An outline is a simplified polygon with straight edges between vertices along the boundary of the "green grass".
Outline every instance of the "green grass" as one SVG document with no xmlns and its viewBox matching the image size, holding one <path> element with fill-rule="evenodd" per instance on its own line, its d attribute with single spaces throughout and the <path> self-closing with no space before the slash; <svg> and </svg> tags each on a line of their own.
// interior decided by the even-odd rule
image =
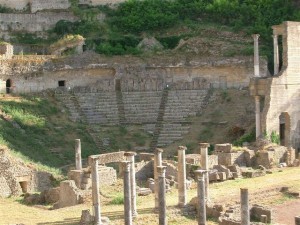
<svg viewBox="0 0 300 225">
<path fill-rule="evenodd" d="M 66 115 L 62 114 L 55 104 L 55 103 L 43 98 L 25 96 L 18 101 L 9 100 L 11 101 L 0 100 L 0 109 L 11 117 L 11 121 L 0 120 L 0 144 L 7 146 L 11 150 L 12 154 L 21 158 L 28 163 L 34 163 L 40 169 L 49 171 L 59 173 L 58 168 L 64 165 L 74 163 L 74 139 L 79 138 L 82 144 L 82 157 L 86 158 L 91 154 L 96 153 L 97 149 L 90 135 L 86 132 L 86 128 L 84 124 L 70 122 Z"/>
</svg>

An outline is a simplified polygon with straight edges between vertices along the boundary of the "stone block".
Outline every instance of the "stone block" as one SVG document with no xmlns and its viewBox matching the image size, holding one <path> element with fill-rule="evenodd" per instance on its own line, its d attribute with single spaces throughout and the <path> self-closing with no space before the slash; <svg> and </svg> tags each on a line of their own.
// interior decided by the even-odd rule
<svg viewBox="0 0 300 225">
<path fill-rule="evenodd" d="M 210 182 L 214 182 L 220 180 L 220 178 L 217 171 L 210 173 L 209 174 L 209 180 Z"/>
<path fill-rule="evenodd" d="M 140 161 L 149 161 L 154 160 L 154 154 L 150 153 L 140 153 L 138 154 L 139 156 Z"/>
<path fill-rule="evenodd" d="M 47 204 L 51 204 L 55 203 L 59 201 L 60 189 L 60 187 L 55 187 L 57 188 L 52 188 L 46 191 L 44 191 L 45 203 Z"/>
<path fill-rule="evenodd" d="M 266 220 L 267 223 L 271 223 L 272 219 L 272 213 L 271 209 L 266 208 L 258 205 L 253 205 L 251 209 L 250 210 L 250 220 L 253 221 L 260 221 L 262 216 L 265 215 L 267 217 Z"/>
<path fill-rule="evenodd" d="M 226 173 L 224 172 L 218 172 L 219 180 L 220 181 L 225 181 L 227 178 Z"/>
<path fill-rule="evenodd" d="M 224 144 L 216 144 L 215 147 L 215 152 L 217 152 L 230 153 L 232 150 L 232 144 L 226 143 Z"/>
</svg>

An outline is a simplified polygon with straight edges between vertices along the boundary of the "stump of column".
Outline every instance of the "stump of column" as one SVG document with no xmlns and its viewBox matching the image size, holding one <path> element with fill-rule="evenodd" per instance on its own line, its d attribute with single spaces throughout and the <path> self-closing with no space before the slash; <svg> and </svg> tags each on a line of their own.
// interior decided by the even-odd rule
<svg viewBox="0 0 300 225">
<path fill-rule="evenodd" d="M 195 171 L 194 171 L 197 183 L 197 196 L 198 214 L 198 225 L 206 225 L 206 210 L 205 191 L 205 179 L 204 179 L 206 172 L 206 170 L 197 170 Z"/>
<path fill-rule="evenodd" d="M 157 170 L 158 176 L 159 191 L 158 194 L 159 200 L 159 208 L 158 206 L 159 212 L 159 225 L 165 225 L 167 224 L 166 209 L 166 201 L 165 197 L 166 189 L 165 176 L 166 166 L 158 166 L 156 170 Z"/>
<path fill-rule="evenodd" d="M 208 143 L 199 143 L 200 147 L 201 161 L 201 169 L 206 171 L 204 175 L 205 185 L 205 196 L 207 201 L 209 201 L 209 177 L 208 170 L 209 172 L 208 163 L 208 149 L 210 146 L 210 144 Z"/>
<path fill-rule="evenodd" d="M 99 160 L 95 159 L 92 164 L 92 197 L 94 212 L 94 217 L 95 219 L 94 224 L 96 225 L 100 225 L 101 223 L 100 203 L 99 182 L 98 161 Z"/>
<path fill-rule="evenodd" d="M 131 201 L 131 189 L 130 172 L 131 162 L 127 161 L 123 161 L 122 163 L 123 167 L 124 179 L 123 177 L 124 187 L 124 215 L 125 225 L 132 225 L 132 220 Z"/>
<path fill-rule="evenodd" d="M 154 154 L 155 152 L 154 159 L 154 177 L 155 185 L 154 189 L 155 195 L 155 208 L 158 208 L 159 204 L 158 195 L 159 186 L 158 181 L 158 175 L 157 166 L 162 166 L 162 157 L 163 149 L 157 148 L 156 147 Z"/>
<path fill-rule="evenodd" d="M 137 213 L 136 198 L 136 187 L 135 170 L 135 159 L 136 153 L 134 152 L 127 152 L 123 155 L 127 158 L 125 159 L 131 163 L 130 168 L 130 175 L 131 193 L 131 206 L 132 216 L 135 217 L 139 214 Z"/>
<path fill-rule="evenodd" d="M 298 217 L 295 217 L 295 225 L 300 225 L 300 216 L 296 216 Z"/>
<path fill-rule="evenodd" d="M 249 202 L 248 193 L 248 189 L 241 188 L 240 192 L 241 196 L 241 225 L 250 225 L 250 219 Z"/>
<path fill-rule="evenodd" d="M 258 40 L 260 35 L 258 34 L 253 34 L 252 36 L 254 40 L 254 75 L 255 77 L 259 77 L 260 76 L 259 65 L 259 49 Z"/>
<path fill-rule="evenodd" d="M 75 166 L 76 170 L 81 170 L 82 168 L 81 150 L 81 143 L 80 139 L 75 139 Z"/>
<path fill-rule="evenodd" d="M 181 207 L 185 206 L 187 202 L 186 197 L 187 193 L 186 188 L 186 167 L 185 152 L 187 148 L 183 146 L 179 146 L 178 149 L 178 205 Z"/>
</svg>

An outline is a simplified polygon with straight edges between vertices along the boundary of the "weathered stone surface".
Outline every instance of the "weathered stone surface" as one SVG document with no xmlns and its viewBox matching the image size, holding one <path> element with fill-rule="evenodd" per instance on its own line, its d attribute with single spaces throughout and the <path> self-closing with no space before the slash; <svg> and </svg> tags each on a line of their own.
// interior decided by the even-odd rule
<svg viewBox="0 0 300 225">
<path fill-rule="evenodd" d="M 92 160 L 97 159 L 99 164 L 104 164 L 114 162 L 120 162 L 124 160 L 124 151 L 119 151 L 121 152 L 106 153 L 108 154 L 93 155 L 89 156 L 88 160 L 89 164 L 90 166 L 92 162 Z"/>
<path fill-rule="evenodd" d="M 44 191 L 45 203 L 50 204 L 56 203 L 58 200 L 59 202 L 60 188 L 58 187 L 54 188 L 52 188 L 46 191 Z"/>
<path fill-rule="evenodd" d="M 272 212 L 271 210 L 266 208 L 262 206 L 256 205 L 254 205 L 250 210 L 250 215 L 251 221 L 259 221 L 261 220 L 261 216 L 264 215 L 267 217 L 266 221 L 267 223 L 271 223 L 272 221 Z"/>
</svg>

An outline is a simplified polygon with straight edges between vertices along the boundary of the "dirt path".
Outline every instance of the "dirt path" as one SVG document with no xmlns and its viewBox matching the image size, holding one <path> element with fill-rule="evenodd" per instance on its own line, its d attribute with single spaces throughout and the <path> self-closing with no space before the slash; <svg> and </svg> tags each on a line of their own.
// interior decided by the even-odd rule
<svg viewBox="0 0 300 225">
<path fill-rule="evenodd" d="M 300 216 L 300 199 L 296 199 L 298 200 L 289 201 L 283 204 L 273 207 L 274 213 L 274 222 L 279 224 L 283 224 L 290 225 L 295 224 L 294 219 L 296 216 Z"/>
</svg>

